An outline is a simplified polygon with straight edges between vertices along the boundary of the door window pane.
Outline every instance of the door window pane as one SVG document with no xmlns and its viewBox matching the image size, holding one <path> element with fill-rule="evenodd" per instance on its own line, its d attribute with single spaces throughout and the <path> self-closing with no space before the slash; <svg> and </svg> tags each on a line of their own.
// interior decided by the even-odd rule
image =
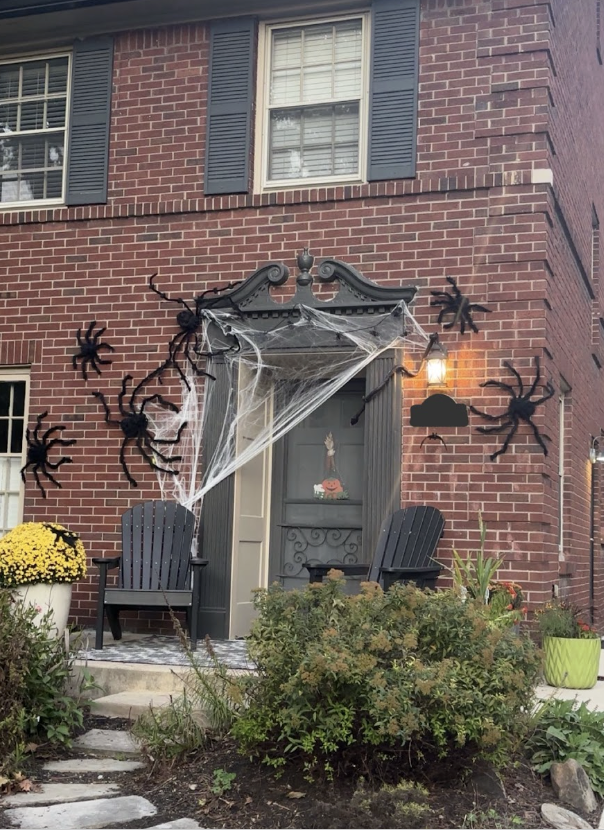
<svg viewBox="0 0 604 830">
<path fill-rule="evenodd" d="M 21 489 L 22 485 L 20 470 L 24 463 L 23 452 L 23 441 L 25 418 L 26 381 L 0 379 L 0 537 L 22 520 L 21 505 Z"/>
</svg>

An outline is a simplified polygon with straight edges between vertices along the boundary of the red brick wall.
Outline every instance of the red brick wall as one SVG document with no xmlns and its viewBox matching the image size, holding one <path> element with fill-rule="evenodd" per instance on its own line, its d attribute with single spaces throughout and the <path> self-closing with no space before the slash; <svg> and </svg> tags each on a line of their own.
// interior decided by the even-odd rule
<svg viewBox="0 0 604 830">
<path fill-rule="evenodd" d="M 567 584 L 584 605 L 588 603 L 589 510 L 587 451 L 590 437 L 604 427 L 604 397 L 599 370 L 592 358 L 591 325 L 602 290 L 593 301 L 582 280 L 580 263 L 590 272 L 592 202 L 604 220 L 602 175 L 594 160 L 602 157 L 602 92 L 595 48 L 576 51 L 572 44 L 590 42 L 594 29 L 585 5 L 517 0 L 423 0 L 422 11 L 418 168 L 417 179 L 348 188 L 322 188 L 262 196 L 202 197 L 208 33 L 204 25 L 184 25 L 117 37 L 110 151 L 109 201 L 107 206 L 0 214 L 3 256 L 0 260 L 2 366 L 31 363 L 31 416 L 49 408 L 51 423 L 68 423 L 66 436 L 79 441 L 69 452 L 74 463 L 60 470 L 61 491 L 50 487 L 46 501 L 27 480 L 25 518 L 56 519 L 80 532 L 91 555 L 111 554 L 118 546 L 118 517 L 129 504 L 158 494 L 155 475 L 138 459 L 131 466 L 142 487 L 135 491 L 124 479 L 117 459 L 121 433 L 107 428 L 90 390 L 103 389 L 114 410 L 121 377 L 129 371 L 138 379 L 158 364 L 174 331 L 174 312 L 147 289 L 148 276 L 157 271 L 162 289 L 189 298 L 209 284 L 242 278 L 270 259 L 294 264 L 296 251 L 308 244 L 316 257 L 335 255 L 381 283 L 418 285 L 417 318 L 426 329 L 435 329 L 436 310 L 429 307 L 429 290 L 444 290 L 446 275 L 456 276 L 464 293 L 493 309 L 491 315 L 475 314 L 480 334 L 442 333 L 451 356 L 450 389 L 456 399 L 498 413 L 507 399 L 478 385 L 488 378 L 510 381 L 502 362 L 509 359 L 530 382 L 537 354 L 558 391 L 561 374 L 571 386 L 566 557 Z M 420 443 L 427 431 L 408 427 L 409 406 L 425 397 L 425 380 L 405 380 L 402 503 L 433 503 L 444 511 L 448 524 L 439 554 L 447 561 L 452 544 L 464 551 L 476 545 L 478 510 L 488 523 L 488 551 L 506 554 L 508 573 L 528 587 L 531 603 L 547 599 L 558 580 L 558 406 L 555 398 L 537 411 L 536 424 L 551 437 L 547 459 L 523 426 L 507 453 L 492 463 L 488 457 L 504 439 L 475 432 L 484 421 L 472 415 L 470 429 L 440 429 L 449 446 Z M 105 338 L 116 347 L 113 364 L 86 385 L 71 367 L 75 329 L 94 319 L 109 327 Z M 75 611 L 80 622 L 91 620 L 94 604 L 93 578 L 76 593 Z M 598 604 L 604 602 L 604 577 L 599 539 L 596 546 Z M 552 169 L 554 186 L 534 183 L 534 170 Z"/>
</svg>

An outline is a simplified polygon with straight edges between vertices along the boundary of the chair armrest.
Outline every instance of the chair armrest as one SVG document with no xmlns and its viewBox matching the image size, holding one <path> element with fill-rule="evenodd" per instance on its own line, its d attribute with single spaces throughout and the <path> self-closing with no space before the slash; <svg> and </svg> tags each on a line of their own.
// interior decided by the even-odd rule
<svg viewBox="0 0 604 830">
<path fill-rule="evenodd" d="M 194 557 L 190 559 L 190 563 L 192 567 L 202 567 L 206 566 L 209 562 L 209 560 L 195 557 Z"/>
<path fill-rule="evenodd" d="M 92 563 L 96 565 L 100 568 L 105 568 L 112 569 L 118 567 L 120 563 L 121 555 L 116 557 L 102 558 L 92 558 Z"/>
<path fill-rule="evenodd" d="M 329 564 L 322 564 L 312 565 L 307 563 L 303 566 L 308 570 L 311 583 L 318 582 L 322 582 L 324 577 L 332 570 L 338 570 L 349 576 L 367 576 L 369 572 L 369 565 L 363 564 L 343 564 L 339 565 Z"/>
<path fill-rule="evenodd" d="M 389 573 L 397 575 L 414 575 L 425 574 L 427 575 L 440 574 L 443 568 L 440 564 L 435 566 L 422 567 L 416 568 L 394 567 L 384 567 L 379 570 L 384 573 Z"/>
</svg>

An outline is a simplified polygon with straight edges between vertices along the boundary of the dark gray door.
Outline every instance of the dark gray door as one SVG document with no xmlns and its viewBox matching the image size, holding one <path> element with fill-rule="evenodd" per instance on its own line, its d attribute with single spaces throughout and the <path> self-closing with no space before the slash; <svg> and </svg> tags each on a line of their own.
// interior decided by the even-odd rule
<svg viewBox="0 0 604 830">
<path fill-rule="evenodd" d="M 302 587 L 308 580 L 308 573 L 304 566 L 306 562 L 338 564 L 362 562 L 363 493 L 364 489 L 364 417 L 353 427 L 350 422 L 362 405 L 364 382 L 353 382 L 337 393 L 290 432 L 276 448 L 273 472 L 274 477 L 271 546 L 271 569 L 273 578 L 279 577 L 286 588 Z"/>
</svg>

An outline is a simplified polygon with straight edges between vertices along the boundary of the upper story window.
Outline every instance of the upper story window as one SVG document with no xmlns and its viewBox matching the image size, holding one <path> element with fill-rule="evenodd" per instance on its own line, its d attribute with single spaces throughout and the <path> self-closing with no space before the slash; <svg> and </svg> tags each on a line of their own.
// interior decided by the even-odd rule
<svg viewBox="0 0 604 830">
<path fill-rule="evenodd" d="M 305 182 L 361 181 L 365 172 L 362 162 L 366 131 L 366 17 L 292 26 L 266 26 L 264 36 L 266 68 L 264 75 L 263 141 L 263 186 L 291 185 L 301 180 Z"/>
<path fill-rule="evenodd" d="M 64 200 L 65 182 L 65 151 L 68 110 L 69 54 L 9 62 L 0 64 L 0 202 L 1 206 L 34 202 L 49 202 L 60 203 Z"/>
</svg>

